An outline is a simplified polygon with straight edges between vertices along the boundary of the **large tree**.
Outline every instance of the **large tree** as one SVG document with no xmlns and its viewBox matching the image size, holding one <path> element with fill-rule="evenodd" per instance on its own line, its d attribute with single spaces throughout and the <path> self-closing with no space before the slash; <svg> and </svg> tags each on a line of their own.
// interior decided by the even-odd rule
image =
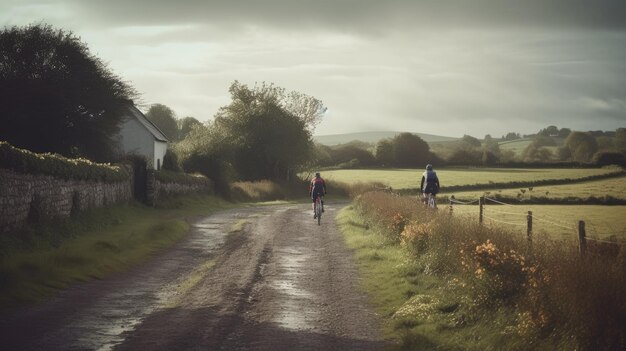
<svg viewBox="0 0 626 351">
<path fill-rule="evenodd" d="M 178 123 L 174 112 L 168 106 L 161 104 L 153 104 L 146 113 L 146 117 L 158 127 L 166 136 L 170 141 L 177 141 L 179 134 Z"/>
<path fill-rule="evenodd" d="M 275 94 L 275 88 L 271 86 L 251 89 L 247 86 L 236 82 L 231 85 L 230 90 L 232 101 L 229 105 L 222 107 L 216 116 L 213 128 L 217 129 L 224 136 L 233 154 L 232 162 L 242 179 L 248 180 L 269 179 L 286 179 L 300 166 L 304 164 L 311 155 L 313 148 L 311 137 L 312 122 L 305 116 L 296 115 L 286 108 L 280 94 Z"/>
<path fill-rule="evenodd" d="M 194 128 L 196 128 L 202 125 L 200 121 L 193 117 L 185 117 L 179 120 L 178 121 L 178 136 L 180 140 L 182 140 L 186 138 Z"/>
<path fill-rule="evenodd" d="M 80 156 L 102 161 L 111 159 L 115 153 L 112 137 L 119 129 L 119 123 L 130 99 L 138 96 L 132 86 L 111 72 L 100 59 L 91 54 L 87 46 L 71 32 L 53 28 L 48 25 L 39 24 L 23 27 L 4 28 L 0 33 L 0 96 L 2 100 L 0 107 L 0 140 L 5 140 L 19 147 L 39 152 L 56 152 L 70 157 Z"/>
<path fill-rule="evenodd" d="M 431 162 L 432 156 L 428 144 L 417 135 L 410 133 L 400 133 L 392 139 L 394 159 L 397 166 L 404 167 L 422 167 Z"/>
<path fill-rule="evenodd" d="M 392 141 L 389 139 L 380 139 L 376 145 L 375 150 L 375 157 L 379 164 L 383 166 L 390 166 L 394 165 L 395 161 L 394 156 L 394 150 Z"/>
<path fill-rule="evenodd" d="M 570 150 L 572 161 L 583 162 L 589 162 L 594 154 L 597 152 L 598 148 L 597 142 L 594 136 L 588 133 L 575 131 L 570 133 L 565 142 L 565 146 Z"/>
</svg>

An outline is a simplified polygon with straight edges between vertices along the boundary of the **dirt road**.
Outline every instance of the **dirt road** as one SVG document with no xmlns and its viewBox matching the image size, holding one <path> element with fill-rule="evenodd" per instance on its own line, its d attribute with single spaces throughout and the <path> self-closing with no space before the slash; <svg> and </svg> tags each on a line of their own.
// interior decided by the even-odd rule
<svg viewBox="0 0 626 351">
<path fill-rule="evenodd" d="M 314 223 L 311 208 L 305 205 L 287 205 L 249 208 L 225 211 L 195 221 L 190 234 L 173 248 L 158 255 L 149 262 L 115 277 L 77 285 L 38 307 L 0 312 L 0 347 L 5 350 L 324 350 L 381 350 L 387 345 L 381 338 L 378 321 L 359 288 L 356 267 L 334 223 L 334 217 L 339 207 L 327 204 L 321 227 Z"/>
</svg>

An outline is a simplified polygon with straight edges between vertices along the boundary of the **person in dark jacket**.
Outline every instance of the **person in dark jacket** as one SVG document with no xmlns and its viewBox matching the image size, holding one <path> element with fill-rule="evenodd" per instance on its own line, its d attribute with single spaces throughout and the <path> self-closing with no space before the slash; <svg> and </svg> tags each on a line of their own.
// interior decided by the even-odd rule
<svg viewBox="0 0 626 351">
<path fill-rule="evenodd" d="M 315 209 L 315 201 L 318 195 L 322 200 L 322 213 L 324 208 L 323 206 L 324 204 L 323 197 L 326 193 L 326 185 L 324 180 L 321 176 L 319 172 L 316 172 L 315 177 L 311 181 L 309 187 L 309 193 L 312 199 L 312 206 L 314 213 L 314 219 L 316 218 Z"/>
<path fill-rule="evenodd" d="M 440 186 L 439 180 L 436 173 L 433 169 L 433 167 L 430 163 L 426 166 L 426 170 L 423 174 L 421 180 L 420 188 L 424 198 L 428 198 L 428 194 L 432 194 L 434 196 L 439 192 Z"/>
</svg>

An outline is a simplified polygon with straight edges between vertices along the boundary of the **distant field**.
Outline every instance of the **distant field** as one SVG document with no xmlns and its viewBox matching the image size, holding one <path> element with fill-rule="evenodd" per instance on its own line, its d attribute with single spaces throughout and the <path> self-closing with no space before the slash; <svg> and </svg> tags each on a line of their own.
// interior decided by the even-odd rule
<svg viewBox="0 0 626 351">
<path fill-rule="evenodd" d="M 370 143 L 375 143 L 382 139 L 392 138 L 402 132 L 387 131 L 387 132 L 382 131 L 380 132 L 368 132 L 352 133 L 329 135 L 324 135 L 314 136 L 313 139 L 317 142 L 326 145 L 331 145 L 344 144 L 355 140 Z M 456 140 L 459 138 L 421 133 L 414 133 L 427 142 L 438 142 Z"/>
<path fill-rule="evenodd" d="M 539 186 L 533 187 L 532 191 L 528 188 L 523 188 L 524 192 L 521 198 L 538 197 L 560 198 L 573 197 L 577 197 L 581 198 L 610 196 L 621 199 L 626 199 L 626 176 L 618 178 L 597 180 L 581 183 L 546 186 Z M 463 199 L 477 198 L 483 195 L 492 196 L 496 194 L 506 197 L 516 198 L 521 192 L 520 188 L 506 189 L 486 191 L 468 191 L 449 193 L 451 195 L 455 195 L 455 197 Z"/>
<path fill-rule="evenodd" d="M 586 224 L 587 237 L 607 240 L 612 237 L 622 241 L 626 239 L 626 206 L 562 205 L 521 205 L 511 206 L 495 205 L 488 203 L 484 210 L 485 222 L 491 225 L 498 225 L 513 229 L 517 229 L 522 236 L 526 234 L 526 221 L 527 211 L 532 211 L 535 218 L 533 222 L 533 228 L 535 235 L 548 235 L 554 239 L 571 240 L 577 240 L 578 220 L 584 220 Z M 478 206 L 469 206 L 460 205 L 454 206 L 453 213 L 460 215 L 465 215 L 474 220 L 478 221 Z M 447 210 L 447 206 L 442 204 L 439 208 Z"/>
<path fill-rule="evenodd" d="M 612 168 L 592 169 L 513 169 L 491 168 L 445 168 L 436 170 L 442 186 L 442 191 L 445 192 L 445 186 L 452 186 L 482 184 L 519 181 L 520 182 L 530 182 L 549 179 L 577 179 L 590 176 L 610 173 L 616 170 Z M 330 188 L 333 180 L 350 183 L 376 181 L 381 182 L 395 189 L 411 189 L 418 188 L 424 170 L 408 169 L 381 169 L 365 170 L 334 170 L 322 172 L 322 176 L 328 180 Z"/>
<path fill-rule="evenodd" d="M 503 151 L 507 150 L 511 150 L 515 152 L 517 154 L 521 154 L 521 152 L 533 141 L 529 139 L 519 139 L 519 140 L 503 142 L 499 143 L 499 148 Z"/>
<path fill-rule="evenodd" d="M 520 155 L 526 147 L 532 143 L 533 139 L 517 139 L 519 140 L 499 142 L 499 149 L 503 151 L 508 150 L 512 150 L 516 155 Z M 558 148 L 563 145 L 564 139 L 556 137 L 550 138 L 555 142 L 556 146 L 547 146 L 546 148 L 550 150 L 554 154 L 558 153 Z"/>
</svg>

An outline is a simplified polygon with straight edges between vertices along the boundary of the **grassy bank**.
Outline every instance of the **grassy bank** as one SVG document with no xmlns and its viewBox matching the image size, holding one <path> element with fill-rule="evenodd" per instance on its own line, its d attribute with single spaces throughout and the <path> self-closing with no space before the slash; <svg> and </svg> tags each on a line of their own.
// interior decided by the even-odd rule
<svg viewBox="0 0 626 351">
<path fill-rule="evenodd" d="M 367 193 L 357 199 L 353 206 L 342 211 L 338 219 L 349 246 L 354 250 L 364 278 L 364 285 L 384 319 L 387 335 L 399 341 L 400 350 L 509 350 L 612 350 L 626 347 L 626 332 L 623 327 L 626 319 L 626 273 L 624 256 L 614 258 L 593 255 L 582 260 L 574 245 L 539 237 L 530 247 L 523 237 L 502 228 L 479 225 L 456 216 L 450 217 L 442 211 L 437 212 L 426 211 L 412 199 L 381 193 Z"/>
<path fill-rule="evenodd" d="M 207 214 L 213 211 L 234 206 L 218 198 L 209 196 L 188 196 L 175 198 L 162 202 L 157 209 L 137 204 L 123 205 L 99 209 L 80 214 L 74 218 L 32 226 L 10 236 L 6 235 L 2 239 L 0 262 L 0 306 L 6 306 L 11 304 L 36 301 L 74 282 L 101 278 L 148 259 L 153 253 L 170 246 L 184 235 L 188 229 L 187 217 Z"/>
</svg>

